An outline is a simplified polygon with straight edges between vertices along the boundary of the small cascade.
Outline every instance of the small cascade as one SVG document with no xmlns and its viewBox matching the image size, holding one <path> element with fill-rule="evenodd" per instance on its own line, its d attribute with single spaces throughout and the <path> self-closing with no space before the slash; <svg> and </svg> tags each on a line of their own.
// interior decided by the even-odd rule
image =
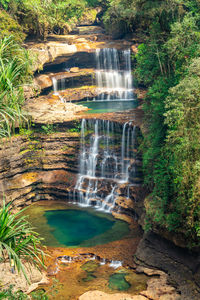
<svg viewBox="0 0 200 300">
<path fill-rule="evenodd" d="M 54 94 L 54 95 L 58 96 L 61 102 L 64 103 L 65 103 L 65 100 L 61 95 L 58 90 L 58 80 L 54 77 L 52 77 L 53 88 Z M 61 80 L 61 86 L 64 86 L 64 80 L 65 79 Z"/>
<path fill-rule="evenodd" d="M 115 269 L 120 268 L 118 267 L 122 267 L 122 263 L 123 262 L 119 261 L 112 260 L 109 265 L 111 267 Z"/>
<path fill-rule="evenodd" d="M 88 119 L 90 120 L 83 119 L 81 126 L 81 145 L 79 163 L 79 172 L 73 196 L 73 201 L 78 203 L 83 206 L 93 206 L 106 212 L 111 212 L 115 205 L 115 201 L 117 194 L 117 189 L 120 184 L 129 182 L 129 171 L 133 172 L 133 167 L 132 165 L 134 153 L 136 130 L 132 123 L 127 123 L 123 125 L 106 120 Z"/>
<path fill-rule="evenodd" d="M 130 49 L 121 51 L 113 48 L 105 48 L 103 49 L 96 49 L 95 55 L 96 61 L 96 69 L 95 74 L 96 80 L 96 84 L 98 87 L 101 95 L 93 100 L 128 100 L 133 99 L 133 90 L 131 68 L 131 54 Z"/>
<path fill-rule="evenodd" d="M 58 95 L 59 94 L 58 91 L 58 82 L 56 78 L 54 77 L 52 77 L 53 88 L 54 94 L 54 95 Z"/>
<path fill-rule="evenodd" d="M 65 90 L 67 86 L 66 83 L 66 78 L 63 76 L 64 77 L 60 76 L 58 77 L 60 78 L 52 77 L 53 88 L 54 94 L 55 95 L 59 95 L 59 91 L 64 90 Z"/>
</svg>

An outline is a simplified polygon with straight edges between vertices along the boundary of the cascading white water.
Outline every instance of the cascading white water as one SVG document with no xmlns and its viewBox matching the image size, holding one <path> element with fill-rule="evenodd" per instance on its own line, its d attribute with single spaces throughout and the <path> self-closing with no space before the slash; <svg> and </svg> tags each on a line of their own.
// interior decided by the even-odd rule
<svg viewBox="0 0 200 300">
<path fill-rule="evenodd" d="M 133 90 L 132 81 L 131 66 L 130 49 L 122 51 L 118 51 L 117 49 L 111 48 L 106 48 L 102 49 L 96 49 L 95 55 L 96 59 L 96 69 L 95 74 L 96 80 L 96 84 L 99 88 L 100 96 L 93 100 L 117 100 L 115 99 L 124 100 L 128 100 L 133 99 Z"/>
<path fill-rule="evenodd" d="M 65 103 L 65 99 L 61 96 L 58 90 L 58 80 L 54 77 L 52 77 L 52 81 L 53 85 L 54 95 L 58 96 L 61 102 L 64 103 Z M 61 85 L 63 85 L 62 80 L 61 81 Z"/>
<path fill-rule="evenodd" d="M 54 95 L 58 95 L 58 82 L 56 78 L 54 77 L 52 77 L 52 81 L 53 85 Z"/>
<path fill-rule="evenodd" d="M 91 119 L 89 120 L 83 119 L 81 126 L 81 144 L 79 164 L 79 172 L 73 196 L 74 202 L 78 202 L 80 205 L 87 206 L 92 205 L 107 212 L 111 212 L 115 205 L 115 201 L 117 193 L 117 188 L 120 183 L 129 183 L 129 170 L 131 166 L 131 160 L 133 157 L 135 142 L 135 133 L 136 135 L 135 127 L 130 123 L 125 123 L 123 127 L 119 124 L 110 121 Z"/>
</svg>

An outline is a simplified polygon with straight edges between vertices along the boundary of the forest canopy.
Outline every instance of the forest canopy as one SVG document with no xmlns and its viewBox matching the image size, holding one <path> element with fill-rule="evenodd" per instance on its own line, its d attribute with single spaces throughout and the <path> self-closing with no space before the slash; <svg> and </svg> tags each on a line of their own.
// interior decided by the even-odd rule
<svg viewBox="0 0 200 300">
<path fill-rule="evenodd" d="M 93 8 L 97 4 L 96 0 L 31 0 L 0 0 L 0 8 L 2 8 L 1 14 L 4 15 L 4 19 L 9 16 L 5 13 L 8 12 L 13 24 L 13 25 L 21 27 L 21 31 L 22 31 L 28 35 L 44 38 L 45 39 L 49 33 L 53 32 L 59 34 L 68 33 L 70 26 L 77 23 L 80 18 L 89 8 Z M 0 15 L 0 26 L 4 23 Z M 13 32 L 13 28 L 10 28 L 11 33 Z"/>
</svg>

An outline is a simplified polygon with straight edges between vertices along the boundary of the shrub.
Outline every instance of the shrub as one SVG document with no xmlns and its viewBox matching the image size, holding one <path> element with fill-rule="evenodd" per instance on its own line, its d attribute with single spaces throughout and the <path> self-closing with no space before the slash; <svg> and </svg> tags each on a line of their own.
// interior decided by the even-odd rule
<svg viewBox="0 0 200 300">
<path fill-rule="evenodd" d="M 16 41 L 20 43 L 23 42 L 26 36 L 22 28 L 18 23 L 18 22 L 11 17 L 8 13 L 3 10 L 0 10 L 0 38 L 3 38 L 10 35 L 13 35 L 15 40 Z"/>
<path fill-rule="evenodd" d="M 3 202 L 3 206 L 0 210 L 0 255 L 4 261 L 9 260 L 10 264 L 16 268 L 18 272 L 22 271 L 27 281 L 29 281 L 24 267 L 24 262 L 30 263 L 38 268 L 41 266 L 44 267 L 44 253 L 41 247 L 41 242 L 42 238 L 35 232 L 27 220 L 25 216 L 21 215 L 24 210 L 16 213 L 12 213 L 11 202 L 6 205 Z"/>
</svg>

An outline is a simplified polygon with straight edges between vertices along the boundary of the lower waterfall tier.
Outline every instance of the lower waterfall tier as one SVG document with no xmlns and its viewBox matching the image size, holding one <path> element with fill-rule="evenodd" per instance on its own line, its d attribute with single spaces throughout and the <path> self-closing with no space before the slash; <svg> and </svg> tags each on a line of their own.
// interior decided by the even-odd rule
<svg viewBox="0 0 200 300">
<path fill-rule="evenodd" d="M 134 179 L 138 173 L 136 160 L 137 156 L 137 136 L 138 128 L 131 123 L 126 123 L 122 126 L 116 123 L 104 120 L 99 120 L 95 119 L 89 120 L 83 119 L 81 126 L 81 142 L 79 164 L 79 171 L 73 197 L 74 202 L 78 202 L 81 206 L 94 206 L 108 212 L 112 211 L 115 206 L 115 201 L 118 194 L 117 190 L 121 184 L 126 183 L 127 186 L 134 183 Z"/>
</svg>

